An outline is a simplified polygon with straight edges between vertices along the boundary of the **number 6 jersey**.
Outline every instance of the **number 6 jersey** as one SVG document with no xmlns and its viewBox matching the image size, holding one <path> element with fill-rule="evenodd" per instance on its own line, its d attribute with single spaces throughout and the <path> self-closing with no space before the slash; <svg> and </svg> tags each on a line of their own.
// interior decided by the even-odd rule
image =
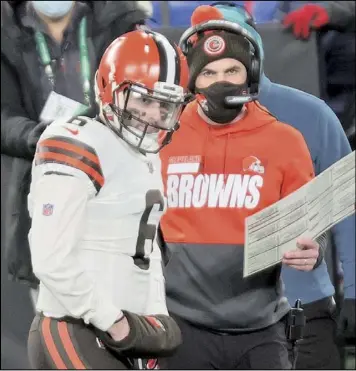
<svg viewBox="0 0 356 371">
<path fill-rule="evenodd" d="M 155 237 L 158 223 L 164 208 L 159 155 L 143 155 L 134 150 L 100 122 L 84 117 L 79 117 L 69 122 L 54 122 L 44 132 L 39 141 L 32 169 L 32 180 L 28 203 L 32 224 L 29 237 L 34 272 L 41 282 L 37 310 L 53 317 L 69 316 L 80 318 L 105 331 L 110 327 L 124 309 L 140 314 L 167 314 L 160 252 Z"/>
</svg>

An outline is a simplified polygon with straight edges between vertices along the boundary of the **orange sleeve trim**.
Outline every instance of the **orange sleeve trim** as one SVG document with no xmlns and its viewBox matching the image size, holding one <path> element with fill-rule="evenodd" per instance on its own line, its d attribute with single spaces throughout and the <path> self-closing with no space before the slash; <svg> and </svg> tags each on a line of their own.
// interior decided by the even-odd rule
<svg viewBox="0 0 356 371">
<path fill-rule="evenodd" d="M 36 159 L 53 160 L 53 161 L 62 162 L 62 163 L 67 164 L 84 172 L 98 182 L 98 184 L 102 187 L 104 184 L 104 180 L 103 176 L 99 174 L 96 170 L 82 162 L 81 160 L 73 158 L 67 155 L 57 153 L 47 152 L 45 153 L 37 153 L 36 155 Z"/>
<path fill-rule="evenodd" d="M 62 149 L 70 151 L 75 153 L 80 156 L 83 156 L 87 158 L 91 161 L 99 165 L 100 165 L 100 163 L 98 157 L 94 154 L 76 145 L 52 139 L 47 139 L 45 140 L 44 140 L 39 143 L 39 147 L 53 147 Z"/>
</svg>

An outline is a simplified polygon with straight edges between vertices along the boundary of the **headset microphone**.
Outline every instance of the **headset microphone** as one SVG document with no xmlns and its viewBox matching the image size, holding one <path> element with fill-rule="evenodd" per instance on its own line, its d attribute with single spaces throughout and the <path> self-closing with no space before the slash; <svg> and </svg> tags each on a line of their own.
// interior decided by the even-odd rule
<svg viewBox="0 0 356 371">
<path fill-rule="evenodd" d="M 240 105 L 248 103 L 256 99 L 255 95 L 250 95 L 245 97 L 239 96 L 226 96 L 224 100 L 224 102 L 227 108 L 235 108 Z"/>
</svg>

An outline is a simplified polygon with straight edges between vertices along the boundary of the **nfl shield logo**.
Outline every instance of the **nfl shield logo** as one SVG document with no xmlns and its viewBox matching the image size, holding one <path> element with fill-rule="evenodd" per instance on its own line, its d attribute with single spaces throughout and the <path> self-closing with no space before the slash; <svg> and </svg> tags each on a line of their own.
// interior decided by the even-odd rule
<svg viewBox="0 0 356 371">
<path fill-rule="evenodd" d="M 44 204 L 43 207 L 43 215 L 46 216 L 51 216 L 53 214 L 53 210 L 54 206 L 53 204 Z"/>
</svg>

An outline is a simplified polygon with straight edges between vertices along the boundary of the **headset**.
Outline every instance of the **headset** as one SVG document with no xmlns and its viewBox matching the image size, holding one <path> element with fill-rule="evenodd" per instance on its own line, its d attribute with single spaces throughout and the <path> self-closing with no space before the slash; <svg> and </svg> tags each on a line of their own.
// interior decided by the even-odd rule
<svg viewBox="0 0 356 371">
<path fill-rule="evenodd" d="M 251 56 L 251 64 L 249 74 L 249 95 L 243 96 L 229 96 L 225 98 L 226 105 L 230 107 L 250 102 L 257 99 L 259 94 L 259 86 L 261 77 L 263 73 L 263 66 L 264 54 L 262 40 L 257 31 L 250 24 L 254 24 L 252 16 L 243 8 L 234 3 L 224 2 L 217 2 L 210 5 L 219 9 L 224 16 L 224 20 L 211 20 L 191 27 L 184 32 L 181 37 L 179 43 L 183 52 L 186 56 L 193 44 L 189 40 L 194 34 L 200 34 L 206 31 L 216 30 L 229 32 L 244 36 L 249 42 L 252 47 Z"/>
<path fill-rule="evenodd" d="M 262 39 L 258 32 L 257 33 L 255 22 L 252 15 L 242 6 L 233 2 L 224 1 L 220 1 L 214 3 L 210 5 L 218 9 L 224 15 L 224 19 L 238 24 L 245 29 L 251 33 L 255 41 L 259 44 L 260 52 L 263 61 L 264 59 L 264 55 L 263 44 Z"/>
</svg>

